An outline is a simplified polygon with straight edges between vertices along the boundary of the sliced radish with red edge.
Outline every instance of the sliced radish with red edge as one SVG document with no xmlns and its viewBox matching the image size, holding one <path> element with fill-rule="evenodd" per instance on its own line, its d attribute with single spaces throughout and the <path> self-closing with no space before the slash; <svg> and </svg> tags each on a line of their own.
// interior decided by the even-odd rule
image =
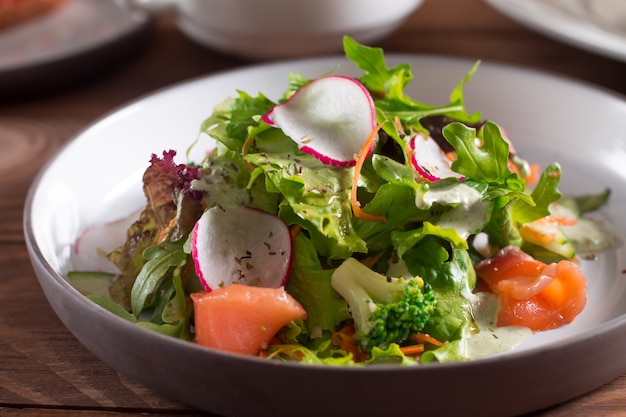
<svg viewBox="0 0 626 417">
<path fill-rule="evenodd" d="M 259 287 L 278 288 L 286 283 L 291 268 L 292 250 L 292 239 L 287 225 L 277 216 L 253 208 L 233 206 L 229 207 L 215 206 L 204 212 L 192 231 L 192 256 L 197 274 L 204 288 L 209 291 L 236 283 Z"/>
<path fill-rule="evenodd" d="M 272 108 L 262 119 L 270 125 L 279 128 L 297 144 L 302 151 L 312 155 L 325 164 L 336 166 L 351 166 L 355 164 L 354 157 L 360 150 L 376 125 L 376 113 L 373 99 L 369 92 L 358 80 L 343 76 L 326 76 L 312 81 L 297 90 L 290 99 Z"/>
<path fill-rule="evenodd" d="M 141 209 L 139 209 L 126 216 L 113 221 L 87 228 L 79 235 L 74 244 L 70 257 L 73 270 L 80 271 L 93 271 L 117 274 L 119 270 L 107 257 L 108 254 L 123 243 L 127 236 L 127 230 L 135 221 Z"/>
<path fill-rule="evenodd" d="M 409 144 L 411 152 L 411 164 L 421 177 L 430 182 L 438 181 L 445 178 L 454 177 L 461 179 L 464 177 L 451 169 L 451 161 L 441 149 L 435 140 L 429 136 L 418 133 L 410 139 Z"/>
</svg>

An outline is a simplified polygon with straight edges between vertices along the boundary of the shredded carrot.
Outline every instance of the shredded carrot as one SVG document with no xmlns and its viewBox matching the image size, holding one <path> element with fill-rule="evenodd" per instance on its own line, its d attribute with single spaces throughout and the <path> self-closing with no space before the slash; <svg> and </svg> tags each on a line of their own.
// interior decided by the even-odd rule
<svg viewBox="0 0 626 417">
<path fill-rule="evenodd" d="M 381 257 L 382 256 L 384 252 L 380 250 L 380 252 L 372 256 L 365 258 L 360 261 L 363 265 L 367 266 L 371 269 Z"/>
<path fill-rule="evenodd" d="M 444 343 L 433 337 L 425 333 L 416 333 L 410 337 L 410 340 L 412 340 L 416 342 L 424 344 L 424 343 L 428 343 L 435 346 L 439 347 L 444 345 Z"/>
<path fill-rule="evenodd" d="M 353 211 L 356 217 L 366 220 L 381 222 L 385 222 L 387 217 L 367 213 L 361 209 L 360 203 L 357 197 L 358 184 L 361 170 L 366 159 L 375 142 L 378 132 L 384 123 L 385 122 L 380 122 L 372 131 L 356 157 L 356 163 L 354 171 L 351 194 L 351 203 Z"/>
<path fill-rule="evenodd" d="M 158 242 L 160 243 L 164 241 L 171 230 L 176 224 L 176 217 L 173 217 L 168 224 L 160 233 L 158 238 Z"/>
<path fill-rule="evenodd" d="M 291 240 L 294 241 L 296 237 L 299 233 L 301 230 L 301 226 L 297 224 L 291 226 L 290 230 Z"/>
<path fill-rule="evenodd" d="M 404 355 L 409 356 L 413 356 L 421 353 L 425 351 L 423 350 L 425 349 L 423 344 L 418 344 L 414 345 L 404 346 L 400 347 L 400 350 Z"/>
<path fill-rule="evenodd" d="M 402 125 L 400 118 L 396 116 L 393 123 L 397 133 L 402 137 L 403 136 L 406 134 Z"/>
<path fill-rule="evenodd" d="M 333 332 L 331 336 L 332 342 L 341 349 L 350 352 L 355 353 L 357 350 L 357 346 L 355 341 L 354 328 L 351 326 L 345 326 L 337 331 Z"/>
<path fill-rule="evenodd" d="M 541 219 L 540 221 L 548 223 L 556 223 L 557 225 L 568 226 L 574 225 L 578 222 L 577 221 L 576 219 L 563 216 L 554 216 L 550 215 Z"/>
<path fill-rule="evenodd" d="M 359 348 L 356 338 L 356 331 L 353 324 L 348 324 L 337 331 L 333 332 L 331 336 L 332 343 L 336 346 L 345 351 L 352 354 L 355 362 L 360 362 L 368 359 L 368 355 Z"/>
<path fill-rule="evenodd" d="M 556 233 L 545 233 L 541 232 L 522 226 L 522 228 L 527 229 L 528 233 L 532 234 L 534 238 L 535 239 L 539 242 L 545 243 L 549 242 L 554 241 L 556 237 Z"/>
<path fill-rule="evenodd" d="M 540 175 L 540 166 L 537 164 L 531 164 L 529 165 L 530 171 L 529 175 L 525 178 L 525 180 L 526 184 L 530 185 L 535 184 L 538 182 Z"/>
<path fill-rule="evenodd" d="M 571 226 L 577 224 L 577 219 L 567 217 L 563 216 L 555 216 L 549 215 L 535 221 L 534 224 L 547 225 L 554 224 L 562 226 Z M 543 231 L 539 231 L 525 224 L 521 227 L 532 235 L 539 242 L 549 242 L 554 241 L 557 236 L 556 233 L 544 233 Z"/>
<path fill-rule="evenodd" d="M 405 152 L 407 157 L 407 161 L 408 161 L 411 163 L 408 165 L 413 166 L 413 159 L 415 155 L 415 151 L 413 150 L 409 144 L 409 142 L 406 142 L 405 145 Z"/>
<path fill-rule="evenodd" d="M 244 143 L 242 149 L 242 155 L 244 156 L 248 154 L 250 146 L 251 146 L 254 141 L 254 137 L 249 137 Z M 247 161 L 245 161 L 245 162 L 248 167 L 250 171 L 253 171 L 254 169 L 253 165 Z"/>
<path fill-rule="evenodd" d="M 331 337 L 332 343 L 341 349 L 349 353 L 352 353 L 355 358 L 359 351 L 358 347 L 356 343 L 355 333 L 355 329 L 353 325 L 347 325 L 332 333 Z"/>
</svg>

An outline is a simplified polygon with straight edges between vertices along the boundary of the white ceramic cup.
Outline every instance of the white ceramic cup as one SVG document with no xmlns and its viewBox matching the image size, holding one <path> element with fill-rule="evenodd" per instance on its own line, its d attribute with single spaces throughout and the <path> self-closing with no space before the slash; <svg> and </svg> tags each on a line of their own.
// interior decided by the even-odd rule
<svg viewBox="0 0 626 417">
<path fill-rule="evenodd" d="M 153 11 L 168 10 L 176 14 L 178 28 L 190 38 L 203 45 L 228 53 L 252 59 L 271 59 L 308 56 L 342 51 L 342 37 L 347 34 L 362 43 L 370 43 L 382 38 L 401 25 L 410 14 L 421 5 L 423 0 L 121 0 L 125 5 L 132 8 Z"/>
</svg>

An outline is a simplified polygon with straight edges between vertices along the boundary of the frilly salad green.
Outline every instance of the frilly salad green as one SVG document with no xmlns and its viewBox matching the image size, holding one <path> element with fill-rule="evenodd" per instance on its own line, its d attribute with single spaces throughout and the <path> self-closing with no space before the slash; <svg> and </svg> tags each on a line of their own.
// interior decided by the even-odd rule
<svg viewBox="0 0 626 417">
<path fill-rule="evenodd" d="M 409 64 L 388 68 L 382 51 L 344 38 L 345 55 L 363 71 L 357 78 L 328 74 L 312 81 L 299 74 L 288 74 L 288 89 L 276 103 L 261 94 L 253 97 L 243 91 L 217 105 L 200 129 L 215 141 L 202 163 L 175 164 L 173 150 L 154 155 L 143 177 L 147 206 L 128 230 L 126 241 L 106 256 L 120 273 L 106 275 L 74 270 L 68 276 L 80 289 L 104 276 L 106 288 L 91 300 L 140 326 L 218 349 L 310 364 L 361 366 L 373 363 L 415 364 L 466 360 L 511 349 L 534 332 L 553 329 L 571 322 L 586 304 L 586 283 L 573 258 L 605 250 L 615 242 L 599 223 L 581 216 L 606 204 L 610 191 L 574 198 L 562 196 L 558 189 L 562 169 L 556 162 L 541 170 L 521 157 L 496 123 L 466 110 L 462 89 L 478 68 L 477 63 L 452 90 L 448 104 L 436 107 L 415 100 L 404 93 L 413 76 Z M 242 297 L 229 296 L 232 285 Z M 585 233 L 575 232 L 584 223 Z"/>
</svg>

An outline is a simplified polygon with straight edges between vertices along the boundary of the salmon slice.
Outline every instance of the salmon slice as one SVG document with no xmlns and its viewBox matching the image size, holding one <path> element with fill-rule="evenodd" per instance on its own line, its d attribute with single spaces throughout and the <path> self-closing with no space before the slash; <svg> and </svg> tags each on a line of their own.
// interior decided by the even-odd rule
<svg viewBox="0 0 626 417">
<path fill-rule="evenodd" d="M 572 322 L 583 310 L 587 300 L 587 284 L 584 275 L 575 263 L 565 260 L 549 265 L 535 259 L 516 247 L 506 247 L 492 257 L 476 265 L 476 273 L 498 297 L 501 306 L 496 320 L 498 326 L 524 326 L 536 331 L 543 331 L 557 328 Z"/>
<path fill-rule="evenodd" d="M 195 342 L 202 345 L 220 350 L 237 353 L 256 355 L 267 346 L 272 337 L 284 326 L 293 320 L 306 318 L 306 312 L 302 306 L 282 288 L 274 288 L 256 287 L 239 284 L 234 284 L 208 292 L 193 293 L 191 296 L 194 306 L 195 334 Z"/>
</svg>

